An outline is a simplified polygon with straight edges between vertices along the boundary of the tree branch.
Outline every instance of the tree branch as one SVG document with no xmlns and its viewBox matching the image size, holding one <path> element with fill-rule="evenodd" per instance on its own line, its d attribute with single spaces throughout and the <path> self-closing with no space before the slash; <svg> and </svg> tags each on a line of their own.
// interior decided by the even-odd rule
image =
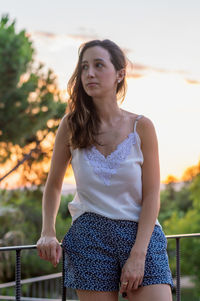
<svg viewBox="0 0 200 301">
<path fill-rule="evenodd" d="M 46 137 L 49 133 L 50 131 L 48 130 L 47 134 L 39 141 L 38 139 L 36 142 L 36 147 L 32 148 L 28 154 L 25 154 L 22 160 L 18 160 L 18 163 L 8 172 L 2 177 L 0 178 L 0 182 L 2 181 L 18 168 L 20 165 L 24 163 L 24 162 L 32 157 L 32 153 L 38 151 L 38 145 L 40 145 L 40 144 Z"/>
</svg>

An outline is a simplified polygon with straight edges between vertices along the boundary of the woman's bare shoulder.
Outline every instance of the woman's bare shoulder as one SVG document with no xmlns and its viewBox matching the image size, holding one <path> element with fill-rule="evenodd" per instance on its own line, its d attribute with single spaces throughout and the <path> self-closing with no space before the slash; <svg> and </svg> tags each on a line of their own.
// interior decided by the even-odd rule
<svg viewBox="0 0 200 301">
<path fill-rule="evenodd" d="M 138 121 L 137 124 L 137 133 L 139 134 L 142 146 L 147 148 L 151 147 L 152 143 L 155 144 L 157 144 L 157 136 L 155 127 L 153 121 L 148 117 L 143 115 Z"/>
<path fill-rule="evenodd" d="M 144 117 L 146 117 L 142 114 L 137 114 L 129 111 L 123 110 L 124 114 L 128 117 L 134 121 L 135 121 L 136 118 L 141 115 Z"/>
<path fill-rule="evenodd" d="M 64 125 L 64 126 L 68 126 L 68 118 L 67 114 L 64 114 L 64 115 L 61 120 L 61 123 L 65 124 Z"/>
<path fill-rule="evenodd" d="M 65 137 L 66 138 L 68 136 L 69 132 L 68 117 L 66 113 L 62 118 L 59 125 L 59 128 L 61 128 L 62 133 Z"/>
<path fill-rule="evenodd" d="M 61 121 L 60 121 L 56 136 L 56 140 L 55 141 L 58 145 L 62 145 L 62 147 L 65 147 L 65 151 L 67 151 L 67 153 L 70 153 L 69 140 L 69 129 L 67 115 L 66 113 L 61 119 Z"/>
<path fill-rule="evenodd" d="M 124 109 L 125 114 L 130 118 L 132 124 L 134 124 L 137 117 L 141 116 L 141 117 L 137 122 L 136 130 L 139 135 L 141 140 L 145 140 L 149 137 L 155 136 L 155 129 L 153 121 L 148 117 L 143 114 L 137 114 L 132 112 L 126 111 Z"/>
<path fill-rule="evenodd" d="M 133 119 L 137 117 L 138 116 L 140 116 L 132 112 L 122 109 L 122 110 L 125 115 L 126 116 Z"/>
<path fill-rule="evenodd" d="M 142 114 L 137 114 L 129 111 L 123 110 L 127 117 L 129 117 L 132 121 L 134 125 L 135 120 L 140 116 L 142 117 L 138 120 L 137 127 L 138 127 L 139 122 L 141 125 L 141 127 L 147 126 L 151 124 L 152 124 L 152 122 L 149 118 Z"/>
<path fill-rule="evenodd" d="M 153 121 L 148 117 L 142 114 L 138 115 L 138 116 L 142 115 L 142 116 L 138 121 L 137 126 L 137 130 L 140 131 L 144 131 L 142 132 L 155 129 Z"/>
</svg>

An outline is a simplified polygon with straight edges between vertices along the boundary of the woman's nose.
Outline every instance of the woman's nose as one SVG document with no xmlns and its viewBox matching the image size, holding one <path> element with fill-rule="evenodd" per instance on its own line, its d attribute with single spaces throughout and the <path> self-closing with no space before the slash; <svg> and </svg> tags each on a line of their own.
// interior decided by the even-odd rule
<svg viewBox="0 0 200 301">
<path fill-rule="evenodd" d="M 89 67 L 88 70 L 88 77 L 94 77 L 94 71 L 92 67 Z"/>
</svg>

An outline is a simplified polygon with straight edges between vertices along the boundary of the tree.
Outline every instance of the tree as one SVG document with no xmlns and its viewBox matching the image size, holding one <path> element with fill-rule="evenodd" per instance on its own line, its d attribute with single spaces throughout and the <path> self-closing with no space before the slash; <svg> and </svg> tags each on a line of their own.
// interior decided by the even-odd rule
<svg viewBox="0 0 200 301">
<path fill-rule="evenodd" d="M 16 34 L 15 25 L 15 20 L 10 23 L 8 15 L 3 15 L 0 21 L 0 117 L 0 164 L 4 164 L 10 161 L 12 166 L 11 171 L 13 171 L 21 165 L 22 182 L 26 182 L 38 185 L 46 179 L 47 174 L 41 166 L 45 157 L 48 162 L 52 153 L 52 143 L 60 120 L 64 115 L 66 108 L 66 104 L 57 86 L 56 77 L 50 69 L 44 74 L 43 69 L 44 65 L 40 63 L 38 67 L 34 67 L 34 60 L 33 56 L 35 53 L 30 37 L 26 34 L 25 29 Z M 1 173 L 0 180 L 4 179 L 10 173 L 9 171 L 3 176 Z M 43 142 L 47 140 L 48 146 Z"/>
<path fill-rule="evenodd" d="M 182 177 L 182 180 L 186 182 L 187 181 L 189 182 L 190 181 L 197 175 L 200 173 L 200 160 L 197 165 L 191 166 L 186 169 Z"/>
<path fill-rule="evenodd" d="M 171 211 L 171 216 L 167 216 L 166 220 L 163 221 L 163 229 L 166 234 L 179 234 L 200 233 L 200 174 L 197 174 L 192 180 L 188 186 L 187 182 L 183 188 L 180 191 L 176 192 L 175 203 L 176 204 Z M 196 283 L 196 293 L 199 294 L 200 293 L 200 289 L 198 285 L 200 281 L 200 273 L 199 269 L 200 263 L 200 259 L 199 255 L 200 249 L 200 238 L 182 238 L 181 241 L 181 275 L 189 275 L 193 276 Z M 175 270 L 175 240 L 169 240 L 168 246 L 169 254 L 171 254 L 171 266 L 174 273 Z"/>
</svg>

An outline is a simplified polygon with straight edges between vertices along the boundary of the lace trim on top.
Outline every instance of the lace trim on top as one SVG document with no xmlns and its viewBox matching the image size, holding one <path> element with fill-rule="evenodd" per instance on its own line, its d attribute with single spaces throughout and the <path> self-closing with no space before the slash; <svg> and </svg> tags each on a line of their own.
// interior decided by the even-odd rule
<svg viewBox="0 0 200 301">
<path fill-rule="evenodd" d="M 110 186 L 111 182 L 110 180 L 111 180 L 112 175 L 116 174 L 117 170 L 120 166 L 120 165 L 127 157 L 130 154 L 132 145 L 136 143 L 136 139 L 135 134 L 137 132 L 131 132 L 126 139 L 121 142 L 113 152 L 106 157 L 94 146 L 93 146 L 89 149 L 84 149 L 84 154 L 85 158 L 90 164 L 92 166 L 95 173 L 103 181 L 106 186 Z"/>
</svg>

